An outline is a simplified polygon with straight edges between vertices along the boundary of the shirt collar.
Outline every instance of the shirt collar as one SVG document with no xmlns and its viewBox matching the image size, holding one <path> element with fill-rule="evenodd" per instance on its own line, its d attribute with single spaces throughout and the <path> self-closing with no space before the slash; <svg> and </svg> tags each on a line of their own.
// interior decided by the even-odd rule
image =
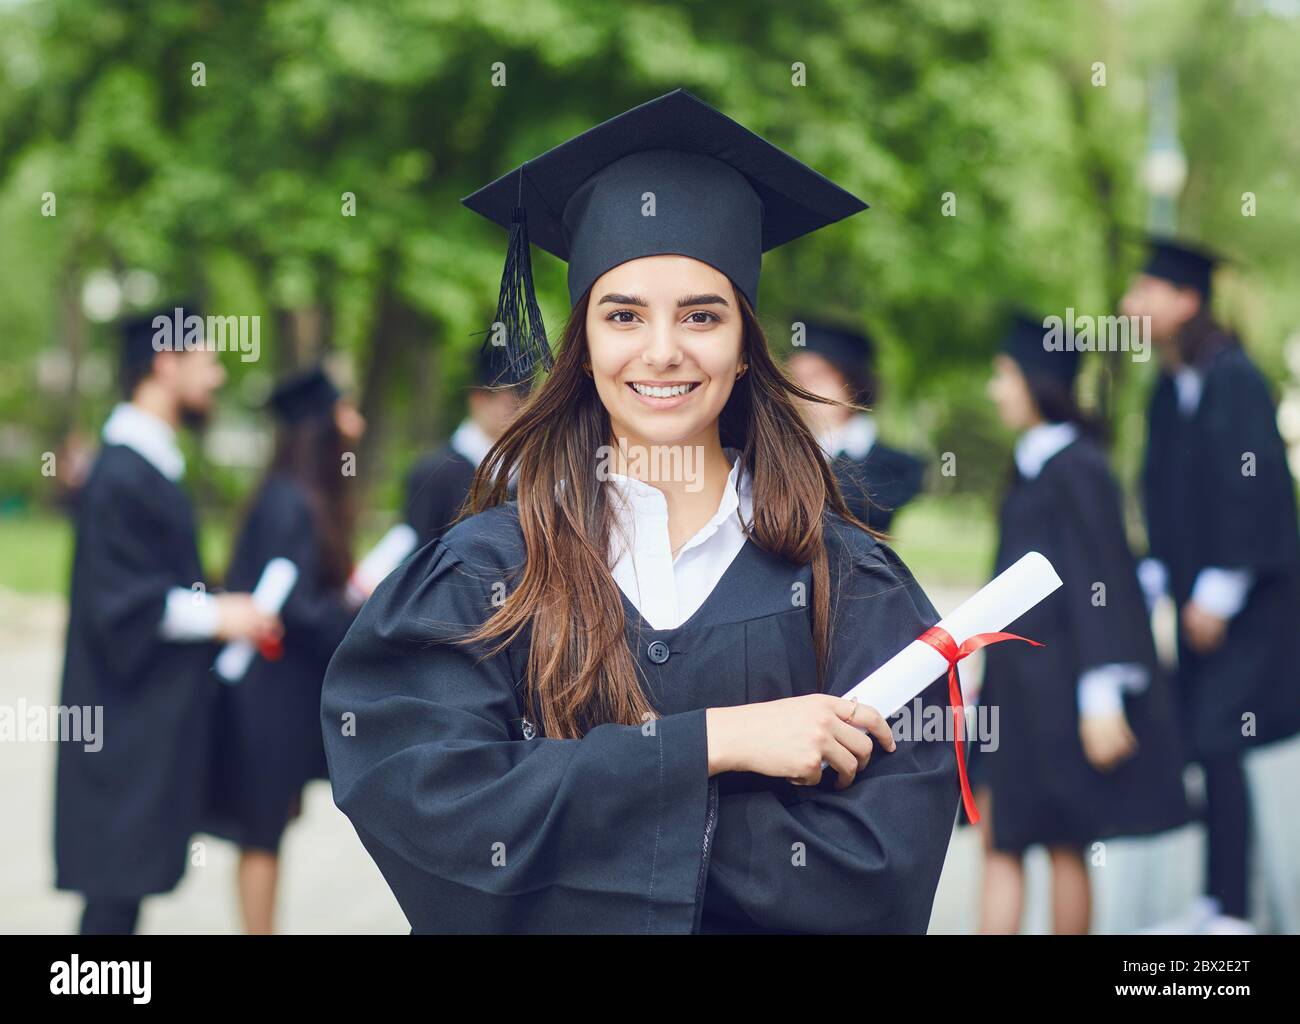
<svg viewBox="0 0 1300 1024">
<path fill-rule="evenodd" d="M 829 458 L 834 458 L 841 454 L 858 461 L 866 458 L 877 440 L 877 426 L 873 417 L 866 413 L 856 413 L 842 424 L 820 437 L 819 442 Z"/>
<path fill-rule="evenodd" d="M 1066 422 L 1054 423 L 1042 423 L 1031 428 L 1020 437 L 1015 446 L 1015 460 L 1020 473 L 1027 479 L 1035 479 L 1048 461 L 1078 437 L 1078 429 L 1074 424 Z"/>
<path fill-rule="evenodd" d="M 456 429 L 450 439 L 450 446 L 473 464 L 476 469 L 493 445 L 494 441 L 471 419 L 466 418 Z"/>
<path fill-rule="evenodd" d="M 102 437 L 105 444 L 125 446 L 133 450 L 152 465 L 157 471 L 169 480 L 178 481 L 185 473 L 185 459 L 176 443 L 174 429 L 160 418 L 131 403 L 119 403 L 113 410 L 103 428 Z"/>
<path fill-rule="evenodd" d="M 1184 416 L 1192 416 L 1198 408 L 1203 386 L 1203 374 L 1198 369 L 1188 366 L 1182 366 L 1174 374 L 1174 381 L 1179 409 Z"/>
<path fill-rule="evenodd" d="M 666 530 L 667 502 L 663 492 L 649 483 L 611 471 L 607 478 L 611 488 L 610 493 L 621 500 L 610 502 L 619 528 L 611 533 L 611 541 L 616 543 L 620 534 L 635 545 L 643 539 L 656 537 L 659 531 Z M 724 453 L 732 464 L 717 511 L 679 550 L 675 562 L 689 551 L 706 543 L 725 525 L 740 527 L 753 521 L 752 480 L 741 462 L 739 449 L 725 448 Z M 646 528 L 637 530 L 638 523 L 644 523 Z"/>
</svg>

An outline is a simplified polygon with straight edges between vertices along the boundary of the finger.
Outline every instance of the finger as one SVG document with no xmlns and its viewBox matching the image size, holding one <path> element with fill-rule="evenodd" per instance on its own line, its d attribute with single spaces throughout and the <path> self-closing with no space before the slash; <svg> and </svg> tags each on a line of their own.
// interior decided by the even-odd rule
<svg viewBox="0 0 1300 1024">
<path fill-rule="evenodd" d="M 887 722 L 876 708 L 856 702 L 848 702 L 850 706 L 845 713 L 840 715 L 842 720 L 860 730 L 865 730 L 888 751 L 895 749 L 896 744 L 891 730 Z"/>
<path fill-rule="evenodd" d="M 857 770 L 865 768 L 872 754 L 875 744 L 872 738 L 846 722 L 838 722 L 832 728 L 833 739 L 852 753 L 857 763 Z"/>
<path fill-rule="evenodd" d="M 870 735 L 886 750 L 891 752 L 896 749 L 896 741 L 887 720 L 873 707 L 861 704 L 861 710 L 855 718 L 855 724 L 864 723 Z"/>
<path fill-rule="evenodd" d="M 853 751 L 838 742 L 834 741 L 829 743 L 823 753 L 825 760 L 832 769 L 837 772 L 839 778 L 836 784 L 836 789 L 842 789 L 851 784 L 858 770 L 858 761 Z"/>
</svg>

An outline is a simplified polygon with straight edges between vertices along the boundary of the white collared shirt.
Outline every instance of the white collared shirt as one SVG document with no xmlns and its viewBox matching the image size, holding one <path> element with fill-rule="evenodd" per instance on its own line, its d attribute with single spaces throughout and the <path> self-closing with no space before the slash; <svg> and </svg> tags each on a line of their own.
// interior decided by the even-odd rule
<svg viewBox="0 0 1300 1024">
<path fill-rule="evenodd" d="M 820 436 L 817 440 L 829 459 L 833 459 L 842 454 L 857 461 L 865 459 L 875 444 L 878 431 L 874 418 L 868 413 L 856 413 L 839 426 Z"/>
<path fill-rule="evenodd" d="M 467 418 L 461 422 L 450 438 L 450 447 L 469 460 L 476 469 L 492 447 L 493 441 L 472 419 Z"/>
<path fill-rule="evenodd" d="M 1182 415 L 1189 418 L 1194 415 L 1198 408 L 1203 388 L 1203 377 L 1200 371 L 1192 367 L 1184 366 L 1175 371 L 1174 380 L 1179 410 Z"/>
<path fill-rule="evenodd" d="M 1078 430 L 1075 425 L 1067 422 L 1054 423 L 1041 423 L 1027 430 L 1018 440 L 1015 447 L 1015 460 L 1020 473 L 1027 479 L 1035 479 L 1049 460 L 1078 438 Z"/>
<path fill-rule="evenodd" d="M 123 446 L 135 451 L 167 479 L 177 483 L 184 476 L 185 460 L 176 442 L 175 431 L 168 423 L 132 403 L 127 402 L 116 405 L 101 431 L 104 444 Z M 215 635 L 218 624 L 217 607 L 212 595 L 201 589 L 175 587 L 167 592 L 159 633 L 165 639 L 179 642 L 208 640 Z"/>
<path fill-rule="evenodd" d="M 662 491 L 648 483 L 619 474 L 609 473 L 609 491 L 615 520 L 610 537 L 609 563 L 615 580 L 651 629 L 675 629 L 688 620 L 702 605 L 745 544 L 747 538 L 741 523 L 752 523 L 752 485 L 735 449 L 724 449 L 732 465 L 717 512 L 681 549 L 674 560 L 669 537 L 667 501 Z"/>
<path fill-rule="evenodd" d="M 185 460 L 176 442 L 174 429 L 168 423 L 130 402 L 123 402 L 114 407 L 102 430 L 102 437 L 105 444 L 122 446 L 130 448 L 151 464 L 161 475 L 174 482 L 182 479 L 185 469 Z"/>
</svg>

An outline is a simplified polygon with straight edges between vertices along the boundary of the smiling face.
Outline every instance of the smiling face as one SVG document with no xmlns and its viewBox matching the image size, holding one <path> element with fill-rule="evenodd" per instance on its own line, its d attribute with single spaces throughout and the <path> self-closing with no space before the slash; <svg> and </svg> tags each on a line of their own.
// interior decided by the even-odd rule
<svg viewBox="0 0 1300 1024">
<path fill-rule="evenodd" d="M 729 279 L 711 266 L 685 256 L 661 255 L 632 260 L 605 273 L 593 284 L 585 324 L 592 376 L 600 399 L 609 415 L 614 437 L 639 445 L 717 445 L 717 420 L 727 402 L 743 364 L 743 327 L 737 294 Z"/>
</svg>

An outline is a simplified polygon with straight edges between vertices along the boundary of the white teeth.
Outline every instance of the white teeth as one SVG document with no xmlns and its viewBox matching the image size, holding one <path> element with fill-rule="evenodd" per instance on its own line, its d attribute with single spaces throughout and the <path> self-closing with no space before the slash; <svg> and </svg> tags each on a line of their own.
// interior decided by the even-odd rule
<svg viewBox="0 0 1300 1024">
<path fill-rule="evenodd" d="M 649 397 L 665 398 L 678 396 L 686 393 L 692 389 L 694 385 L 690 383 L 665 387 L 653 386 L 648 386 L 633 382 L 631 385 L 637 393 Z"/>
</svg>

